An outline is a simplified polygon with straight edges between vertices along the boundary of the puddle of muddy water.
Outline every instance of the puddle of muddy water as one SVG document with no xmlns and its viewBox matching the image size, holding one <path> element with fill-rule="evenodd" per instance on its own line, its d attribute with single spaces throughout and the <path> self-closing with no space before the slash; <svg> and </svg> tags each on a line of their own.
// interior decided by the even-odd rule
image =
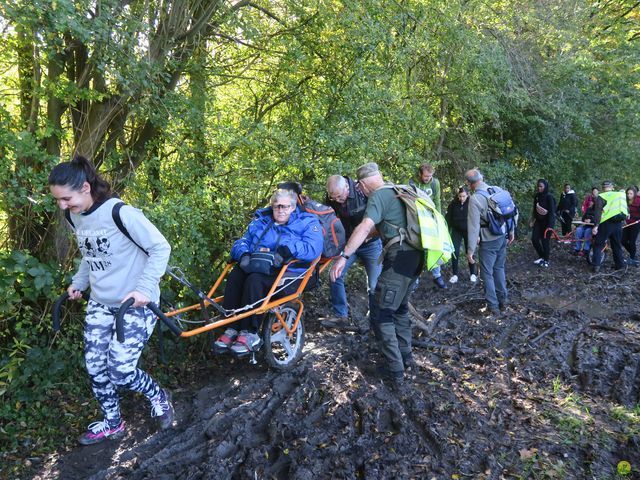
<svg viewBox="0 0 640 480">
<path fill-rule="evenodd" d="M 600 318 L 610 316 L 612 312 L 610 308 L 598 301 L 582 298 L 568 298 L 563 296 L 553 295 L 538 295 L 526 292 L 523 297 L 531 301 L 548 306 L 559 311 L 569 311 L 569 310 L 581 312 L 593 318 Z"/>
</svg>

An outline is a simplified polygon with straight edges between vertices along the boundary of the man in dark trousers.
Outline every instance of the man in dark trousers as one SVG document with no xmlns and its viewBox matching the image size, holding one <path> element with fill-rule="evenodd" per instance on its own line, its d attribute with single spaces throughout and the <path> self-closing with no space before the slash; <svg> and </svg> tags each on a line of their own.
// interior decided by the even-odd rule
<svg viewBox="0 0 640 480">
<path fill-rule="evenodd" d="M 593 270 L 595 274 L 600 271 L 602 260 L 602 252 L 607 240 L 609 240 L 614 260 L 614 268 L 617 270 L 624 268 L 625 264 L 621 243 L 622 231 L 622 226 L 624 221 L 628 215 L 628 209 L 625 192 L 623 191 L 614 191 L 613 182 L 609 181 L 602 182 L 603 190 L 595 199 L 594 216 L 594 226 L 592 230 L 593 240 L 592 244 L 593 252 Z"/>
<path fill-rule="evenodd" d="M 382 267 L 379 258 L 382 252 L 382 243 L 375 230 L 364 240 L 364 242 L 347 261 L 341 275 L 334 281 L 330 281 L 330 298 L 332 306 L 332 316 L 322 319 L 320 324 L 329 328 L 350 328 L 351 326 L 348 321 L 349 309 L 344 281 L 346 274 L 355 261 L 359 259 L 362 263 L 366 271 L 368 288 L 369 308 Z M 363 218 L 367 204 L 367 197 L 361 190 L 358 184 L 348 177 L 339 175 L 333 175 L 328 178 L 326 187 L 327 191 L 325 203 L 333 208 L 345 228 L 346 236 L 348 240 Z M 361 332 L 369 330 L 369 322 L 364 319 L 352 319 Z"/>
<path fill-rule="evenodd" d="M 577 197 L 575 191 L 571 188 L 570 184 L 565 184 L 558 203 L 557 206 L 557 214 L 561 223 L 562 235 L 564 236 L 571 232 L 572 228 L 572 222 L 577 209 Z M 572 243 L 569 241 L 565 241 L 565 243 Z"/>
<path fill-rule="evenodd" d="M 412 331 L 408 311 L 409 296 L 413 285 L 424 267 L 425 257 L 424 251 L 415 249 L 406 242 L 390 242 L 399 236 L 399 229 L 406 229 L 407 225 L 405 207 L 392 188 L 385 188 L 385 183 L 377 165 L 372 162 L 361 166 L 357 171 L 357 177 L 361 188 L 368 200 L 363 219 L 354 230 L 341 255 L 334 263 L 331 270 L 331 280 L 335 281 L 342 273 L 348 260 L 369 236 L 372 229 L 377 228 L 383 243 L 389 245 L 384 254 L 382 271 L 378 279 L 371 307 L 371 326 L 374 328 L 384 363 L 380 368 L 381 374 L 395 385 L 402 384 L 405 368 L 414 368 L 416 362 L 412 357 Z"/>
</svg>

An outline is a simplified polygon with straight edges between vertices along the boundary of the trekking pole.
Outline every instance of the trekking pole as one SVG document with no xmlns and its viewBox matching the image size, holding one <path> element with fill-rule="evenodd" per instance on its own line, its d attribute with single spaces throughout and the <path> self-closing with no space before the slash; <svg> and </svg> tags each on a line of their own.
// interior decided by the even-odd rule
<svg viewBox="0 0 640 480">
<path fill-rule="evenodd" d="M 120 343 L 124 343 L 124 316 L 127 310 L 132 306 L 135 301 L 133 298 L 128 298 L 121 306 L 116 315 L 116 333 L 117 339 Z M 148 308 L 161 320 L 165 323 L 170 330 L 177 336 L 181 336 L 182 330 L 168 317 L 161 310 L 154 302 L 150 302 L 145 306 Z"/>
</svg>

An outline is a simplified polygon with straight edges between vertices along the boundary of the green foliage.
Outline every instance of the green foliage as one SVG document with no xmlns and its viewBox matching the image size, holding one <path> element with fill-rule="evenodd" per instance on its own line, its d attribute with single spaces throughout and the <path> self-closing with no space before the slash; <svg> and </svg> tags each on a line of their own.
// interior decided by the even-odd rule
<svg viewBox="0 0 640 480">
<path fill-rule="evenodd" d="M 41 299 L 51 299 L 57 294 L 53 291 L 54 283 L 60 276 L 58 265 L 50 264 L 44 264 L 26 252 L 14 251 L 9 253 L 0 253 L 0 293 L 2 300 L 0 304 L 0 314 L 8 315 L 20 308 L 22 304 L 36 306 Z"/>
<path fill-rule="evenodd" d="M 61 276 L 58 266 L 50 264 L 43 264 L 26 252 L 15 251 L 0 254 L 0 357 L 0 441 L 1 449 L 7 456 L 21 448 L 37 452 L 50 447 L 56 428 L 49 420 L 60 415 L 60 405 L 55 400 L 76 394 L 81 383 L 80 352 L 78 338 L 80 330 L 78 324 L 65 325 L 69 337 L 52 348 L 49 311 L 52 298 L 57 295 L 56 286 L 60 284 Z"/>
<path fill-rule="evenodd" d="M 3 49 L 0 53 L 0 166 L 2 254 L 0 258 L 0 331 L 4 400 L 36 385 L 26 383 L 25 364 L 51 365 L 77 341 L 77 324 L 57 340 L 59 348 L 48 350 L 44 324 L 54 292 L 65 284 L 50 259 L 67 266 L 68 237 L 48 193 L 47 175 L 53 165 L 77 152 L 90 156 L 126 201 L 142 209 L 173 245 L 171 264 L 183 267 L 188 277 L 204 288 L 209 285 L 254 211 L 265 204 L 277 181 L 300 180 L 311 195 L 321 199 L 328 174 L 353 174 L 359 164 L 376 160 L 389 180 L 407 182 L 420 162 L 433 162 L 447 202 L 468 167 L 481 167 L 489 183 L 502 185 L 514 193 L 522 211 L 526 212 L 537 177 L 548 177 L 556 193 L 569 180 L 579 194 L 607 177 L 621 186 L 636 184 L 640 163 L 640 57 L 637 7 L 627 10 L 622 3 L 577 4 L 561 0 L 550 2 L 409 0 L 404 2 L 321 0 L 314 2 L 275 0 L 268 2 L 195 2 L 48 0 L 0 0 Z"/>
</svg>

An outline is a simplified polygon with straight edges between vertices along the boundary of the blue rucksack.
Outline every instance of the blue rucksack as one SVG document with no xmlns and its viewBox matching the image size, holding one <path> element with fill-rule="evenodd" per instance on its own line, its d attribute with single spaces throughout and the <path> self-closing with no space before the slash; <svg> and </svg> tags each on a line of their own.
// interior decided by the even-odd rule
<svg viewBox="0 0 640 480">
<path fill-rule="evenodd" d="M 496 186 L 491 186 L 487 191 L 481 190 L 475 191 L 488 199 L 488 204 L 486 224 L 481 224 L 482 227 L 487 228 L 493 235 L 505 235 L 514 230 L 518 211 L 516 206 L 509 192 Z"/>
</svg>

